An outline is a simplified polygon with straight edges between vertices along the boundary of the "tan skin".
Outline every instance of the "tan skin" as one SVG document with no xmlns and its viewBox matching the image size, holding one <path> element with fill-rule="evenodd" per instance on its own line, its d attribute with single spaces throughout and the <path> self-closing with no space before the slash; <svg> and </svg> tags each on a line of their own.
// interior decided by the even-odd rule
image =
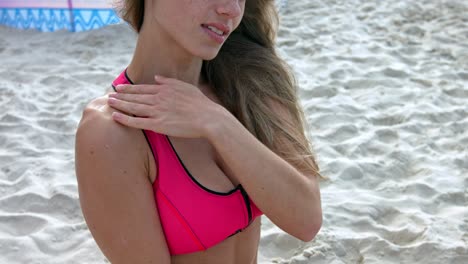
<svg viewBox="0 0 468 264">
<path fill-rule="evenodd" d="M 106 257 L 113 263 L 220 263 L 257 263 L 257 255 L 261 226 L 260 218 L 256 219 L 248 228 L 207 250 L 184 255 L 170 256 L 164 238 L 152 192 L 152 184 L 156 177 L 157 166 L 150 148 L 141 130 L 123 126 L 112 120 L 112 112 L 123 112 L 111 107 L 107 104 L 107 94 L 114 91 L 110 88 L 105 95 L 94 100 L 87 105 L 77 131 L 76 154 L 76 166 L 82 210 L 90 230 L 96 242 Z M 178 39 L 182 48 L 175 49 L 173 42 L 164 30 L 164 23 L 178 25 L 173 21 L 160 22 L 155 17 L 167 18 L 162 14 L 152 11 L 157 9 L 172 10 L 170 0 L 159 3 L 147 2 L 146 19 L 140 33 L 134 57 L 128 68 L 128 73 L 136 83 L 154 83 L 153 77 L 155 73 L 180 79 L 196 85 L 213 102 L 220 103 L 199 77 L 201 61 L 197 56 L 209 59 L 215 56 L 221 46 L 204 38 L 198 46 L 185 44 L 183 39 Z M 229 177 L 230 172 L 217 156 L 209 141 L 204 138 L 170 137 L 171 142 L 187 168 L 196 179 L 207 188 L 220 192 L 226 192 L 238 185 L 234 177 Z M 190 9 L 210 8 L 209 16 L 204 22 L 223 22 L 233 30 L 240 22 L 244 7 L 243 3 L 235 3 L 231 1 L 223 1 L 218 5 L 185 5 Z M 157 53 L 149 50 L 150 46 L 158 46 L 166 52 Z M 164 54 L 185 54 L 179 56 L 175 55 L 164 57 Z M 118 158 L 123 152 L 127 158 Z M 159 65 L 154 65 L 151 61 L 159 61 Z M 179 24 L 178 32 L 183 33 Z M 137 197 L 131 193 L 142 194 Z M 119 212 L 120 208 L 128 213 Z M 105 135 L 113 135 L 112 139 Z M 136 209 L 135 203 L 140 204 Z M 111 182 L 113 188 L 108 187 Z"/>
<path fill-rule="evenodd" d="M 173 145 L 184 164 L 198 182 L 210 189 L 220 192 L 226 192 L 234 188 L 239 183 L 231 176 L 232 174 L 219 158 L 208 140 L 202 138 L 196 139 L 173 137 L 169 137 Z M 107 96 L 102 96 L 90 102 L 85 109 L 85 114 L 79 124 L 87 124 L 87 119 L 97 122 L 105 123 L 102 133 L 106 134 L 105 130 L 111 130 L 116 133 L 115 129 L 122 130 L 122 136 L 117 139 L 122 147 L 128 145 L 139 146 L 139 153 L 135 157 L 135 162 L 130 163 L 126 171 L 141 171 L 141 175 L 128 175 L 128 176 L 145 178 L 148 186 L 152 185 L 156 177 L 157 165 L 150 148 L 143 134 L 137 129 L 130 129 L 115 123 L 111 117 L 113 112 L 124 112 L 114 109 L 107 105 Z M 257 255 L 260 238 L 261 224 L 261 218 L 257 217 L 249 227 L 215 246 L 207 250 L 184 255 L 170 256 L 170 263 L 174 264 L 193 263 L 218 263 L 221 259 L 225 264 L 246 263 L 257 264 Z M 126 262 L 118 262 L 117 258 L 123 259 L 127 258 L 135 260 L 135 256 L 140 254 L 143 242 L 125 247 L 129 250 L 124 252 L 127 256 L 122 256 L 122 250 L 118 247 L 112 247 L 108 241 L 115 239 L 112 235 L 101 239 L 95 238 L 99 246 L 110 260 L 114 254 L 117 264 Z M 111 180 L 115 184 L 122 184 L 122 189 L 133 189 L 140 192 L 138 184 L 129 185 L 124 181 Z M 82 157 L 82 167 L 89 165 L 89 168 L 81 168 L 82 171 L 95 171 L 93 163 L 86 157 Z M 94 216 L 89 216 L 91 223 L 94 217 L 100 217 L 104 223 L 110 217 L 100 212 Z M 169 254 L 163 246 L 159 252 L 155 249 L 152 254 L 159 259 L 158 255 Z M 157 208 L 152 206 L 152 201 L 147 201 L 148 210 L 157 212 Z M 109 229 L 122 230 L 119 225 L 113 226 L 106 222 Z M 151 225 L 160 226 L 159 219 L 155 218 Z M 215 96 L 206 94 L 214 101 L 220 103 Z M 119 155 L 120 151 L 116 150 L 107 155 Z M 88 192 L 88 200 L 92 201 L 94 195 Z M 87 157 L 94 159 L 99 160 L 101 157 L 95 155 Z M 99 131 L 90 131 L 89 135 L 99 134 Z M 135 231 L 136 227 L 129 227 L 128 232 Z M 149 227 L 140 226 L 144 230 L 151 230 Z M 138 156 L 144 163 L 136 161 Z M 87 206 L 81 200 L 83 209 Z M 133 219 L 129 219 L 125 221 L 133 223 Z M 107 208 L 115 203 L 106 204 Z M 165 263 L 156 261 L 148 263 Z M 119 217 L 130 217 L 125 214 Z M 83 130 L 89 128 L 84 125 Z M 162 232 L 156 235 L 163 236 Z M 108 90 L 107 94 L 114 90 Z M 86 188 L 84 184 L 80 188 Z M 124 150 L 128 152 L 129 148 Z M 95 235 L 90 227 L 91 232 Z"/>
<path fill-rule="evenodd" d="M 155 115 L 146 119 L 155 121 L 146 128 L 168 135 L 174 147 L 189 171 L 202 185 L 219 192 L 228 192 L 241 182 L 256 203 L 274 223 L 287 232 L 307 242 L 318 232 L 320 221 L 310 219 L 321 219 L 318 187 L 314 180 L 301 174 L 249 136 L 245 131 L 237 133 L 242 127 L 221 111 L 220 103 L 200 76 L 202 59 L 211 59 L 216 56 L 221 46 L 210 38 L 199 28 L 202 23 L 219 22 L 225 24 L 232 30 L 239 25 L 246 3 L 242 0 L 145 0 L 145 22 L 139 34 L 134 56 L 128 68 L 129 77 L 137 84 L 158 84 L 151 86 L 146 98 L 156 99 L 155 108 L 146 108 L 146 112 L 130 111 L 129 103 L 138 97 L 127 97 L 112 107 L 106 95 L 92 101 L 86 106 L 76 134 L 75 162 L 81 208 L 88 227 L 101 251 L 113 263 L 256 263 L 261 226 L 259 217 L 248 228 L 205 251 L 184 255 L 170 256 L 159 219 L 152 187 L 156 174 L 157 166 L 149 146 L 139 126 L 117 120 L 115 113 L 140 116 Z M 229 138 L 243 142 L 243 148 L 231 148 L 231 142 L 221 143 L 222 137 L 214 135 L 225 134 L 229 131 L 235 131 Z M 268 169 L 240 162 L 242 157 L 269 165 Z M 213 118 L 226 121 L 222 124 L 227 130 L 222 131 L 213 128 Z M 163 81 L 154 79 L 155 73 L 172 79 Z M 167 118 L 156 122 L 159 115 Z"/>
</svg>

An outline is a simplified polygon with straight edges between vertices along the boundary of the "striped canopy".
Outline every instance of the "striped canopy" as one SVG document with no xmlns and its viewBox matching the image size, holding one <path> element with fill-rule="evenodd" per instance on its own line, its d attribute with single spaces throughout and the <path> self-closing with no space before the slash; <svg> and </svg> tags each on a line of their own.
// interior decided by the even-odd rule
<svg viewBox="0 0 468 264">
<path fill-rule="evenodd" d="M 53 31 L 62 29 L 66 29 L 74 32 L 95 29 L 103 26 L 122 22 L 113 9 L 113 4 L 117 0 L 0 0 L 0 24 L 2 24 L 23 29 L 36 29 L 42 31 Z M 275 2 L 280 12 L 287 4 L 287 0 L 276 0 Z"/>
<path fill-rule="evenodd" d="M 53 31 L 62 29 L 66 29 L 74 32 L 95 29 L 105 25 L 118 23 L 122 21 L 116 14 L 112 5 L 114 0 L 0 0 L 0 24 L 2 24 L 23 29 L 29 29 L 33 28 L 42 31 Z"/>
</svg>

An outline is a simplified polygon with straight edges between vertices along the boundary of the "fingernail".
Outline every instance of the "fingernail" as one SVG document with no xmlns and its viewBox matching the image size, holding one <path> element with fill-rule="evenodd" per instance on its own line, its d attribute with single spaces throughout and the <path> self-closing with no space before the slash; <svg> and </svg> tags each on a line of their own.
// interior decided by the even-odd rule
<svg viewBox="0 0 468 264">
<path fill-rule="evenodd" d="M 116 88 L 117 91 L 120 91 L 124 89 L 124 85 L 117 85 Z"/>
</svg>

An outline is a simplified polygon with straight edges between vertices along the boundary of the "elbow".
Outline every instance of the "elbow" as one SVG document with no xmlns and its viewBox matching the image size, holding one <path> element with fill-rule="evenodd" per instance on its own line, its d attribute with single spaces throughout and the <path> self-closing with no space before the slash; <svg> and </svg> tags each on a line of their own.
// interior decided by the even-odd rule
<svg viewBox="0 0 468 264">
<path fill-rule="evenodd" d="M 321 220 L 320 223 L 317 223 L 313 225 L 306 230 L 302 232 L 301 237 L 300 235 L 299 239 L 304 242 L 309 242 L 313 240 L 319 232 L 321 228 Z"/>
<path fill-rule="evenodd" d="M 301 241 L 305 242 L 309 242 L 313 240 L 319 232 L 321 228 L 322 224 L 322 215 L 321 210 L 319 213 L 315 214 L 313 218 L 308 218 L 314 220 L 309 222 L 311 223 L 303 228 L 303 229 L 299 237 L 298 237 Z"/>
<path fill-rule="evenodd" d="M 318 185 L 314 184 L 313 191 L 314 192 L 310 192 L 312 198 L 308 199 L 303 199 L 301 203 L 305 204 L 305 207 L 298 211 L 304 212 L 297 217 L 299 217 L 292 225 L 289 234 L 304 242 L 309 242 L 313 240 L 319 232 L 321 228 L 323 219 L 322 214 L 321 202 L 320 193 Z"/>
<path fill-rule="evenodd" d="M 317 183 L 315 181 L 312 188 L 314 190 L 312 196 L 313 196 L 312 201 L 313 206 L 308 210 L 309 213 L 307 219 L 309 220 L 307 224 L 302 226 L 304 226 L 300 234 L 302 234 L 298 238 L 304 242 L 308 242 L 312 241 L 319 232 L 321 228 L 323 220 L 321 204 L 320 191 Z"/>
</svg>

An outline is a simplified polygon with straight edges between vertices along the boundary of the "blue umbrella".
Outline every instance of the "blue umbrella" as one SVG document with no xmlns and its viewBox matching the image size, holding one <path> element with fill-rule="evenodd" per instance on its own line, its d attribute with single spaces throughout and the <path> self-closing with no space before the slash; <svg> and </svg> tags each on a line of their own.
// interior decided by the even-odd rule
<svg viewBox="0 0 468 264">
<path fill-rule="evenodd" d="M 114 11 L 113 7 L 109 5 L 107 0 L 47 0 L 0 0 L 0 24 L 23 29 L 36 29 L 42 31 L 54 31 L 64 29 L 74 32 L 95 29 L 107 25 L 121 22 L 121 20 Z"/>
</svg>

